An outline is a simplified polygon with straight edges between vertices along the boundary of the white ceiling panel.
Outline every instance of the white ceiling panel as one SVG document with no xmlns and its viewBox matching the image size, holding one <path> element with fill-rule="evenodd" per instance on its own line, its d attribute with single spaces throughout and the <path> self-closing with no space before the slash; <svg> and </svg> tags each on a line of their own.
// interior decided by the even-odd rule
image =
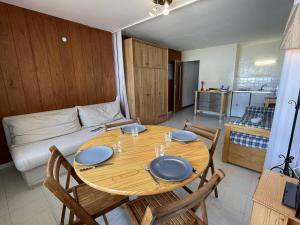
<svg viewBox="0 0 300 225">
<path fill-rule="evenodd" d="M 187 6 L 171 12 L 169 16 L 161 16 L 128 28 L 124 30 L 124 34 L 144 39 L 148 41 L 159 43 L 175 49 L 184 50 L 207 47 L 238 42 L 243 42 L 276 38 L 280 37 L 283 32 L 290 11 L 293 3 L 293 0 L 200 0 Z"/>
</svg>

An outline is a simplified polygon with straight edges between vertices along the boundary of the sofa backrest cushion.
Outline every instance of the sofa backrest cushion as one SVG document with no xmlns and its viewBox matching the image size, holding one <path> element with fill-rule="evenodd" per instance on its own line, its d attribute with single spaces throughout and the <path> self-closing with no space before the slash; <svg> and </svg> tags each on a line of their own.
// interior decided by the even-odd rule
<svg viewBox="0 0 300 225">
<path fill-rule="evenodd" d="M 75 132 L 81 129 L 81 126 L 79 121 L 77 109 L 75 108 L 66 109 L 51 111 L 29 114 L 9 117 L 3 118 L 3 123 L 6 135 L 7 141 L 9 146 L 14 145 L 20 145 L 43 140 L 67 134 Z"/>
<path fill-rule="evenodd" d="M 124 118 L 121 112 L 120 107 L 120 103 L 117 99 L 116 101 L 107 103 L 96 104 L 92 105 L 84 106 L 77 106 L 81 123 L 84 127 L 88 127 L 106 124 L 107 123 Z"/>
</svg>

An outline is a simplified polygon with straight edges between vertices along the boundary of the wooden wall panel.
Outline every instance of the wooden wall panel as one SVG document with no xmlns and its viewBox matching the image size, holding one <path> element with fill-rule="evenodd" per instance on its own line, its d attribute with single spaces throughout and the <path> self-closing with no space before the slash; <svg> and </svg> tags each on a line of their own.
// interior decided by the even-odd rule
<svg viewBox="0 0 300 225">
<path fill-rule="evenodd" d="M 174 80 L 168 80 L 168 111 L 174 111 Z M 170 49 L 168 49 L 168 60 L 169 64 L 174 64 L 175 60 L 177 60 L 181 61 L 181 52 L 176 50 Z"/>
<path fill-rule="evenodd" d="M 63 73 L 63 66 L 61 61 L 62 61 L 60 56 L 59 41 L 58 43 L 59 37 L 57 31 L 56 23 L 56 19 L 52 17 L 48 16 L 44 16 L 43 19 L 43 23 L 46 28 L 47 26 L 47 34 L 45 38 L 48 54 L 48 60 L 49 68 L 51 76 L 51 80 L 54 85 L 52 87 L 53 97 L 55 98 L 56 106 L 57 109 L 66 107 L 67 101 L 67 95 L 65 83 L 65 77 Z"/>
<path fill-rule="evenodd" d="M 84 44 L 84 48 L 82 50 L 82 57 L 84 61 L 85 68 L 86 84 L 86 91 L 88 100 L 88 104 L 92 104 L 92 103 L 96 102 L 97 96 L 96 90 L 99 89 L 97 84 L 96 81 L 95 73 L 93 69 L 93 54 L 91 54 L 93 51 L 91 42 L 92 40 L 90 34 L 91 34 L 91 30 L 86 28 L 87 27 L 82 27 L 81 32 L 81 39 Z"/>
<path fill-rule="evenodd" d="M 29 34 L 27 30 L 27 25 L 25 19 L 24 12 L 21 8 L 10 6 L 7 7 L 8 11 L 10 24 L 11 24 L 12 34 L 16 51 L 17 59 L 19 66 L 22 82 L 26 104 L 30 105 L 30 110 L 37 111 L 41 111 L 42 109 L 40 102 L 40 92 L 36 73 L 34 60 L 33 55 L 31 50 L 31 46 Z"/>
<path fill-rule="evenodd" d="M 32 51 L 34 58 L 37 76 L 37 78 L 39 83 L 41 99 L 42 109 L 43 111 L 47 111 L 56 108 L 56 100 L 53 94 L 53 86 L 50 71 L 50 67 L 48 61 L 48 51 L 46 39 L 46 35 L 47 29 L 43 23 L 43 15 L 30 11 L 26 11 L 26 19 L 28 30 L 29 30 L 32 49 Z"/>
<path fill-rule="evenodd" d="M 0 47 L 1 51 L 0 58 L 0 65 L 2 72 L 4 80 L 5 88 L 7 93 L 8 101 L 9 99 L 10 111 L 14 114 L 19 114 L 23 112 L 27 112 L 26 104 L 24 96 L 24 92 L 18 64 L 16 60 L 17 57 L 10 27 L 9 19 L 6 5 L 0 2 Z"/>
<path fill-rule="evenodd" d="M 114 100 L 116 96 L 112 38 L 111 33 L 54 17 L 0 2 L 0 113 L 0 117 L 30 113 L 72 107 L 76 105 L 83 105 L 100 103 Z M 11 161 L 2 127 L 0 133 L 0 164 Z M 67 37 L 67 42 L 62 42 L 62 37 Z"/>
</svg>

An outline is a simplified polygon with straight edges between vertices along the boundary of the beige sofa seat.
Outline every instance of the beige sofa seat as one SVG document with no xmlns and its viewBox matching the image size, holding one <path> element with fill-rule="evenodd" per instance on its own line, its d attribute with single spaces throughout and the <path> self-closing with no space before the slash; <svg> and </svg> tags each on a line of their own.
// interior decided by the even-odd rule
<svg viewBox="0 0 300 225">
<path fill-rule="evenodd" d="M 53 145 L 57 146 L 58 149 L 62 152 L 64 156 L 68 156 L 75 153 L 78 148 L 85 142 L 90 139 L 99 134 L 99 132 L 91 132 L 91 130 L 95 128 L 91 127 L 89 128 L 85 128 L 73 133 L 53 138 L 31 143 L 26 144 L 22 145 L 15 145 L 10 147 L 10 152 L 16 167 L 19 171 L 24 172 L 40 166 L 46 164 L 48 159 L 50 156 L 49 147 Z"/>
<path fill-rule="evenodd" d="M 51 111 L 31 114 L 14 116 L 3 118 L 3 125 L 7 142 L 15 167 L 20 171 L 28 186 L 32 186 L 43 181 L 46 175 L 46 165 L 50 154 L 49 147 L 53 145 L 57 146 L 64 156 L 72 162 L 75 154 L 80 146 L 85 142 L 103 132 L 103 130 L 93 132 L 94 129 L 109 124 L 118 123 L 127 121 L 120 112 L 118 100 L 114 102 L 81 107 L 81 113 L 85 115 L 85 120 L 80 122 L 78 113 L 79 107 Z M 94 126 L 85 126 L 85 124 L 97 124 L 99 121 L 104 123 Z M 92 112 L 94 116 L 89 116 L 92 109 L 98 110 L 96 113 Z M 103 115 L 103 119 L 98 119 Z M 86 107 L 89 110 L 86 112 Z"/>
</svg>

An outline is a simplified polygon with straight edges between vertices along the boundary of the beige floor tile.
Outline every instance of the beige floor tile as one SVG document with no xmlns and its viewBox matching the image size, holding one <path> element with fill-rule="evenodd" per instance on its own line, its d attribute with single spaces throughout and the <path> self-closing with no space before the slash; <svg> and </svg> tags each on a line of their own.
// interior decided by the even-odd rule
<svg viewBox="0 0 300 225">
<path fill-rule="evenodd" d="M 10 216 L 7 212 L 6 214 L 1 214 L 0 217 L 0 225 L 11 225 L 11 221 Z"/>
<path fill-rule="evenodd" d="M 51 213 L 48 209 L 42 209 L 40 210 L 34 210 L 30 212 L 25 210 L 26 211 L 19 210 L 12 213 L 11 214 L 12 221 L 12 225 L 58 225 L 58 224 L 54 218 Z"/>
</svg>

